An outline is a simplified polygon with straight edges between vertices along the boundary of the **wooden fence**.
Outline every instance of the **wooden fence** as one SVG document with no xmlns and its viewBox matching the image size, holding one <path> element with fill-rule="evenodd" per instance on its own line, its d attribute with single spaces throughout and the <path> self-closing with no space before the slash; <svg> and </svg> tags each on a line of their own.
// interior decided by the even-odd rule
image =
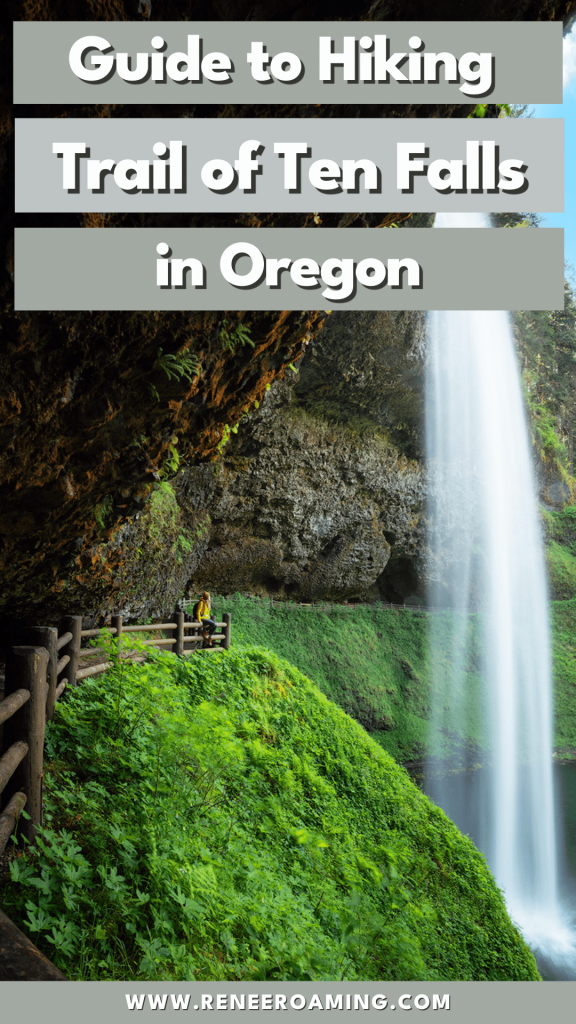
<svg viewBox="0 0 576 1024">
<path fill-rule="evenodd" d="M 220 649 L 229 649 L 231 642 L 231 616 L 227 613 L 217 625 L 219 631 L 213 634 L 214 647 L 205 647 L 200 624 L 196 622 L 186 622 L 184 613 L 178 612 L 173 617 L 174 621 L 148 625 L 124 625 L 122 615 L 112 616 L 110 628 L 81 629 L 81 616 L 69 616 L 62 621 L 61 628 L 67 630 L 56 643 L 52 637 L 52 646 L 49 650 L 50 662 L 49 691 L 54 693 L 56 700 L 63 690 L 63 683 L 71 687 L 84 679 L 107 671 L 111 666 L 109 646 L 99 647 L 88 646 L 85 642 L 100 637 L 112 637 L 116 642 L 120 659 L 136 663 L 143 662 L 146 656 L 139 651 L 131 651 L 124 641 L 133 634 L 162 633 L 161 637 L 139 639 L 139 647 L 146 646 L 171 649 L 178 656 L 198 650 L 210 655 Z M 58 657 L 60 649 L 63 653 Z M 65 670 L 66 678 L 62 678 Z"/>
<path fill-rule="evenodd" d="M 0 795 L 7 801 L 0 815 L 0 854 L 2 854 L 24 807 L 29 815 L 22 823 L 21 832 L 30 842 L 34 841 L 38 826 L 42 821 L 42 792 L 44 739 L 48 700 L 47 668 L 49 657 L 46 648 L 33 646 L 17 646 L 10 650 L 6 667 L 4 699 L 0 703 Z M 0 980 L 67 980 L 64 976 L 0 910 Z"/>
<path fill-rule="evenodd" d="M 85 679 L 111 669 L 110 645 L 90 646 L 88 642 L 100 637 L 113 637 L 116 655 L 123 661 L 142 664 L 147 658 L 141 647 L 150 646 L 173 650 L 179 656 L 201 650 L 204 655 L 231 647 L 231 614 L 224 614 L 212 638 L 214 646 L 205 646 L 201 623 L 186 622 L 184 613 L 178 612 L 173 617 L 174 621 L 148 625 L 124 625 L 122 616 L 113 616 L 110 628 L 82 629 L 82 616 L 66 616 L 58 628 L 39 626 L 29 632 L 30 644 L 13 647 L 8 653 L 3 699 L 0 703 L 0 858 L 3 854 L 24 807 L 28 816 L 20 824 L 20 833 L 32 844 L 42 820 L 42 785 L 46 721 L 54 718 L 56 704 L 66 689 L 75 687 Z M 64 975 L 48 961 L 0 910 L 0 980 L 66 980 Z M 136 651 L 130 649 L 130 635 L 144 633 Z M 161 633 L 162 637 L 149 637 L 153 633 Z"/>
</svg>

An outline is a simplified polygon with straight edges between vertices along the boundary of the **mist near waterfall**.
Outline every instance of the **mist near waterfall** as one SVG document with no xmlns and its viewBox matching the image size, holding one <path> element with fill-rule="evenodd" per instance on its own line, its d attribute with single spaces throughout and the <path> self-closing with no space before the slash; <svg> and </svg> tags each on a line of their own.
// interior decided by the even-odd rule
<svg viewBox="0 0 576 1024">
<path fill-rule="evenodd" d="M 426 790 L 459 825 L 474 802 L 479 843 L 505 897 L 509 913 L 533 948 L 567 969 L 575 960 L 574 936 L 560 902 L 552 768 L 552 701 L 547 585 L 535 476 L 510 317 L 503 311 L 449 311 L 428 313 L 429 351 L 426 404 L 426 441 L 430 491 L 428 512 L 431 567 L 430 606 L 447 609 L 430 615 L 433 674 L 432 731 Z M 440 214 L 435 227 L 490 227 L 488 218 L 480 214 Z M 449 779 L 438 767 L 441 759 L 458 750 Z M 485 768 L 474 782 L 473 770 L 481 746 Z M 464 742 L 470 734 L 478 737 L 478 746 Z"/>
</svg>

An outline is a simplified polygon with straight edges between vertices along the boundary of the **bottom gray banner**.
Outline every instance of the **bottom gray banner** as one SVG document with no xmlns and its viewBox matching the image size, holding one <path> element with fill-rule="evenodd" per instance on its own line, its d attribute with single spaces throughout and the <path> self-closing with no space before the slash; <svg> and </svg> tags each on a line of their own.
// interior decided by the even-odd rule
<svg viewBox="0 0 576 1024">
<path fill-rule="evenodd" d="M 237 309 L 241 310 L 372 309 L 502 309 L 563 309 L 564 254 L 562 229 L 508 230 L 467 228 L 423 229 L 193 229 L 165 228 L 121 229 L 20 228 L 15 231 L 15 309 L 20 310 L 128 310 Z"/>
<path fill-rule="evenodd" d="M 137 982 L 78 982 L 73 984 L 45 982 L 0 982 L 0 1001 L 3 1019 L 27 1022 L 42 1017 L 43 1021 L 74 1024 L 81 1018 L 83 1024 L 130 1024 L 131 1019 L 163 1012 L 165 1021 L 173 1020 L 175 1014 L 189 1013 L 202 1019 L 206 1013 L 233 1021 L 239 1017 L 244 1021 L 271 1019 L 290 1024 L 310 1012 L 321 1011 L 323 1020 L 332 1015 L 337 1020 L 385 1021 L 396 1010 L 396 1019 L 409 1012 L 424 1024 L 429 1017 L 452 1024 L 507 1024 L 511 1021 L 538 1024 L 543 1020 L 572 1020 L 576 987 L 574 981 L 543 984 L 531 982 L 294 982 Z"/>
</svg>

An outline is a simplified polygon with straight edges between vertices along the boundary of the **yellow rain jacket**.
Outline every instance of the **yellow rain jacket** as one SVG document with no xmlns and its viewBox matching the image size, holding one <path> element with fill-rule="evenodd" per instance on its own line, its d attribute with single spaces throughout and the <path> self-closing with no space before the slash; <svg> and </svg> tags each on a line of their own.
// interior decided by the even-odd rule
<svg viewBox="0 0 576 1024">
<path fill-rule="evenodd" d="M 211 600 L 206 600 L 201 598 L 198 604 L 196 613 L 197 621 L 210 618 L 211 610 Z"/>
</svg>

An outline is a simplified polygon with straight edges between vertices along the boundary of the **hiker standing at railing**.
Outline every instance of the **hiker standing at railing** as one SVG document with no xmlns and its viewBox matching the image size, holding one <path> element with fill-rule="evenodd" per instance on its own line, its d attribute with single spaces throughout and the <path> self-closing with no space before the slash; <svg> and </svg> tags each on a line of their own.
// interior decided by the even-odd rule
<svg viewBox="0 0 576 1024">
<path fill-rule="evenodd" d="M 214 646 L 212 636 L 217 628 L 217 623 L 211 616 L 211 601 L 210 594 L 205 590 L 201 595 L 200 600 L 194 605 L 193 612 L 193 620 L 202 624 L 202 634 L 205 641 L 207 641 L 210 647 Z"/>
</svg>

